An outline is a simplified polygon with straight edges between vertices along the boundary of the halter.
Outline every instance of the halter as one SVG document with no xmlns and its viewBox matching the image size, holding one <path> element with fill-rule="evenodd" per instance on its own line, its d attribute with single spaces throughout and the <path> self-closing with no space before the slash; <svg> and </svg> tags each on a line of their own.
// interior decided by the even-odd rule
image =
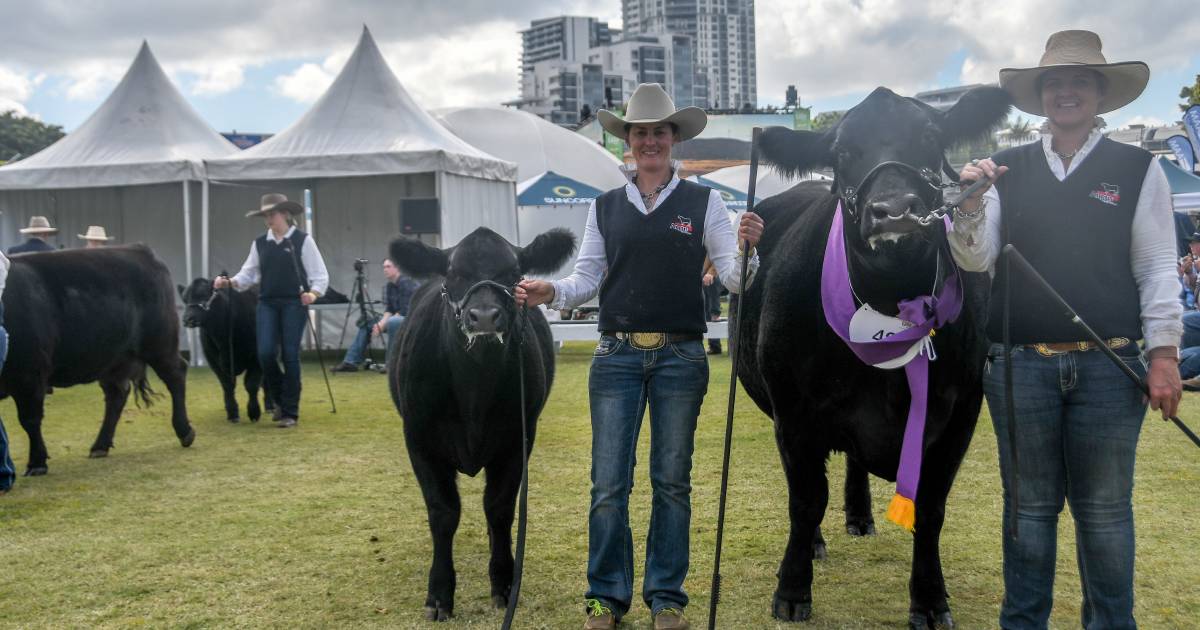
<svg viewBox="0 0 1200 630">
<path fill-rule="evenodd" d="M 852 223 L 858 223 L 862 213 L 858 203 L 858 194 L 875 180 L 882 171 L 888 168 L 897 169 L 916 178 L 926 187 L 926 191 L 933 193 L 934 202 L 938 207 L 926 215 L 917 218 L 917 223 L 923 227 L 942 219 L 954 206 L 944 204 L 944 189 L 956 186 L 959 179 L 943 154 L 942 170 L 952 182 L 944 183 L 940 174 L 927 167 L 918 169 L 906 163 L 897 161 L 885 161 L 877 164 L 863 177 L 857 186 L 848 186 L 841 191 L 841 197 L 846 212 Z"/>
<path fill-rule="evenodd" d="M 460 299 L 456 301 L 451 297 L 448 289 L 445 283 L 442 285 L 440 294 L 443 301 L 450 306 L 454 314 L 455 319 L 461 320 L 463 305 L 472 294 L 478 290 L 484 288 L 492 288 L 500 292 L 511 299 L 514 295 L 511 288 L 497 282 L 490 280 L 482 280 L 470 286 Z"/>
</svg>

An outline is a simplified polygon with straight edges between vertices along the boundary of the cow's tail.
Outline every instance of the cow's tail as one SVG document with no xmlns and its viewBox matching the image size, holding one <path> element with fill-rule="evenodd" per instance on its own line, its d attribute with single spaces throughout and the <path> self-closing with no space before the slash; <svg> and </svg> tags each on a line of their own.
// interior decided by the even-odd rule
<svg viewBox="0 0 1200 630">
<path fill-rule="evenodd" d="M 132 377 L 131 382 L 135 396 L 135 404 L 140 408 L 148 408 L 152 405 L 153 400 L 162 396 L 153 390 L 150 385 L 147 375 L 146 365 L 142 363 L 138 372 Z"/>
</svg>

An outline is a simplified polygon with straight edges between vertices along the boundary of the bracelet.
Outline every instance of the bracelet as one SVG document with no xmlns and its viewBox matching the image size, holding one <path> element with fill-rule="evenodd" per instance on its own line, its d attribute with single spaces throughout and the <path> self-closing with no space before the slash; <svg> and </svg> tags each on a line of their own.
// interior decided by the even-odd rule
<svg viewBox="0 0 1200 630">
<path fill-rule="evenodd" d="M 982 197 L 978 208 L 972 212 L 966 212 L 962 210 L 961 206 L 955 207 L 954 212 L 954 218 L 969 221 L 975 220 L 979 218 L 984 214 L 987 204 L 987 197 Z"/>
</svg>

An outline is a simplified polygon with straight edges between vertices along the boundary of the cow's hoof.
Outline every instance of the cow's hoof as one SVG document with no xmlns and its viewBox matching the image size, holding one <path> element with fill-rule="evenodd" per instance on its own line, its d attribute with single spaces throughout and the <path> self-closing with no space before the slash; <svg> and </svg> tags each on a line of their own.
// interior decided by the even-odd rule
<svg viewBox="0 0 1200 630">
<path fill-rule="evenodd" d="M 491 599 L 494 607 L 498 609 L 506 609 L 508 605 L 508 600 L 506 596 L 502 595 L 492 595 Z"/>
<path fill-rule="evenodd" d="M 38 476 L 45 476 L 48 472 L 48 466 L 38 466 L 36 467 L 28 467 L 25 473 L 25 477 Z"/>
<path fill-rule="evenodd" d="M 261 412 L 260 408 L 256 407 L 252 407 L 247 409 L 247 414 L 251 422 L 257 422 L 261 416 Z"/>
<path fill-rule="evenodd" d="M 186 448 L 191 446 L 195 439 L 195 433 L 194 428 L 189 428 L 188 434 L 179 439 L 182 447 Z"/>
<path fill-rule="evenodd" d="M 952 630 L 957 627 L 952 616 L 951 612 L 949 610 L 939 613 L 915 612 L 910 613 L 909 623 L 908 626 L 910 630 Z"/>
<path fill-rule="evenodd" d="M 825 542 L 814 542 L 813 547 L 813 560 L 825 560 L 828 556 L 827 546 Z"/>
<path fill-rule="evenodd" d="M 228 422 L 232 424 L 238 424 L 240 421 L 240 417 L 237 415 L 233 415 L 235 416 L 231 416 L 227 417 Z"/>
<path fill-rule="evenodd" d="M 783 599 L 778 594 L 773 598 L 772 611 L 772 616 L 778 620 L 790 622 L 801 622 L 809 620 L 812 614 L 812 601 L 791 601 Z"/>
<path fill-rule="evenodd" d="M 875 535 L 876 531 L 874 522 L 872 518 L 869 517 L 865 518 L 847 518 L 846 523 L 846 530 L 849 535 L 858 537 Z"/>
<path fill-rule="evenodd" d="M 444 607 L 439 603 L 432 606 L 426 606 L 424 609 L 424 615 L 426 620 L 439 622 L 449 620 L 452 616 L 452 609 Z"/>
<path fill-rule="evenodd" d="M 92 449 L 89 454 L 89 458 L 106 458 L 109 452 L 108 449 Z"/>
</svg>

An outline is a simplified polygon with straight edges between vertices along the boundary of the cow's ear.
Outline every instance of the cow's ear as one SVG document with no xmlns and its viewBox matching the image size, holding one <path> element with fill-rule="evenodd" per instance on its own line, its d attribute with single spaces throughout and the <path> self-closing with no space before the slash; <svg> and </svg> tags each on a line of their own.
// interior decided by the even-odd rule
<svg viewBox="0 0 1200 630">
<path fill-rule="evenodd" d="M 390 258 L 401 270 L 413 277 L 422 278 L 434 275 L 445 275 L 448 267 L 449 257 L 449 252 L 430 246 L 413 237 L 399 236 L 392 241 L 389 248 Z"/>
<path fill-rule="evenodd" d="M 944 114 L 940 123 L 944 146 L 950 147 L 975 140 L 994 130 L 1007 118 L 1011 105 L 1011 98 L 1005 90 L 997 87 L 984 86 L 970 90 L 959 99 L 953 107 Z"/>
<path fill-rule="evenodd" d="M 774 166 L 782 174 L 789 177 L 815 170 L 823 166 L 833 166 L 831 147 L 834 136 L 833 132 L 794 131 L 783 127 L 769 127 L 762 132 L 759 143 L 760 153 L 764 161 Z"/>
<path fill-rule="evenodd" d="M 522 273 L 547 274 L 554 272 L 564 264 L 575 251 L 576 243 L 576 238 L 574 234 L 565 228 L 554 228 L 538 236 L 528 245 L 518 252 L 518 261 Z"/>
</svg>

